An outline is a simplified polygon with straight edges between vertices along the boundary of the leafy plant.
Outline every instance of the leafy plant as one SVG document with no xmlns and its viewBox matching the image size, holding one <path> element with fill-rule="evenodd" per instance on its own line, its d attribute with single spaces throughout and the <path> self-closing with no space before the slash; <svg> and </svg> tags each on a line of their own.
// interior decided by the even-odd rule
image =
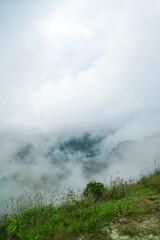
<svg viewBox="0 0 160 240">
<path fill-rule="evenodd" d="M 76 195 L 74 191 L 74 190 L 71 189 L 68 193 L 66 197 L 66 199 L 67 203 L 76 202 Z"/>
<path fill-rule="evenodd" d="M 83 196 L 89 198 L 90 198 L 96 201 L 100 199 L 100 197 L 101 199 L 103 195 L 105 190 L 104 184 L 99 182 L 94 181 L 90 181 L 87 185 L 83 192 Z"/>
<path fill-rule="evenodd" d="M 13 222 L 8 226 L 6 230 L 10 230 L 12 232 L 10 233 L 14 233 L 19 237 L 17 238 L 22 239 L 22 236 L 21 231 L 24 226 L 25 225 L 21 225 L 22 221 L 23 220 L 19 221 L 18 221 L 13 218 L 9 218 L 10 222 L 11 221 Z"/>
<path fill-rule="evenodd" d="M 37 240 L 40 236 L 41 235 L 36 235 L 38 236 L 35 236 L 33 240 Z"/>
</svg>

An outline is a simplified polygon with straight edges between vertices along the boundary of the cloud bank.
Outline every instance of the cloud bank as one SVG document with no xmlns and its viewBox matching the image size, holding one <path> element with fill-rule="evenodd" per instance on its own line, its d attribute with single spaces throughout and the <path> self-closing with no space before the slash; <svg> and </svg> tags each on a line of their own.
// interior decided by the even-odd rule
<svg viewBox="0 0 160 240">
<path fill-rule="evenodd" d="M 1 109 L 1 129 L 14 129 L 48 131 L 77 128 L 84 128 L 102 126 L 109 127 L 123 127 L 127 124 L 138 125 L 140 132 L 139 136 L 159 131 L 159 87 L 160 87 L 158 62 L 159 58 L 159 2 L 144 1 L 120 1 L 100 1 L 98 5 L 95 1 L 88 1 L 86 5 L 85 1 L 60 1 L 52 3 L 48 1 L 38 1 L 22 3 L 18 1 L 1 1 L 0 5 L 1 17 L 1 38 L 0 43 L 1 55 L 0 59 Z"/>
</svg>

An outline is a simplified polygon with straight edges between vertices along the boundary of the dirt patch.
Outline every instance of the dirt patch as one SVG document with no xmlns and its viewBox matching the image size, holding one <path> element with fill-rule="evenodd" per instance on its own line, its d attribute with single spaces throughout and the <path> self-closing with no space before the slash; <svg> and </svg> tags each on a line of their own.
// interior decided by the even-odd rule
<svg viewBox="0 0 160 240">
<path fill-rule="evenodd" d="M 158 216 L 152 216 L 152 217 L 141 222 L 137 223 L 136 221 L 130 219 L 127 223 L 127 219 L 123 219 L 119 222 L 115 224 L 110 225 L 110 226 L 105 228 L 104 230 L 105 230 L 108 236 L 111 240 L 131 240 L 129 239 L 138 240 L 142 239 L 147 240 L 160 240 L 160 221 Z"/>
<path fill-rule="evenodd" d="M 120 218 L 118 222 L 115 224 L 111 224 L 111 225 L 104 228 L 103 229 L 104 233 L 105 231 L 109 238 L 109 239 L 114 240 L 160 240 L 160 196 L 159 194 L 155 194 L 144 199 L 142 200 L 148 202 L 150 206 L 149 212 L 146 214 L 135 219 L 127 217 Z"/>
</svg>

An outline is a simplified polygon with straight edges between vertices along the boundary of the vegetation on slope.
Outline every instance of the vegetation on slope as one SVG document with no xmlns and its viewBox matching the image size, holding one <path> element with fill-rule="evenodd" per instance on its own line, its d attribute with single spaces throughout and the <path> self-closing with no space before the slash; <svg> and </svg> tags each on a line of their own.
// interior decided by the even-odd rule
<svg viewBox="0 0 160 240">
<path fill-rule="evenodd" d="M 80 200 L 78 200 L 75 194 L 72 190 L 65 196 L 61 205 L 57 206 L 53 204 L 44 205 L 39 194 L 39 201 L 35 200 L 32 204 L 24 206 L 13 211 L 12 214 L 5 214 L 1 217 L 0 228 L 0 239 L 20 239 L 29 240 L 34 239 L 45 240 L 49 240 L 53 239 L 58 240 L 77 239 L 75 240 L 94 239 L 160 239 L 160 170 L 156 169 L 153 174 L 143 175 L 139 181 L 135 182 L 131 180 L 127 182 L 118 178 L 111 182 L 110 186 L 104 186 L 104 184 L 93 181 L 87 184 Z M 17 206 L 19 204 L 17 199 Z"/>
</svg>

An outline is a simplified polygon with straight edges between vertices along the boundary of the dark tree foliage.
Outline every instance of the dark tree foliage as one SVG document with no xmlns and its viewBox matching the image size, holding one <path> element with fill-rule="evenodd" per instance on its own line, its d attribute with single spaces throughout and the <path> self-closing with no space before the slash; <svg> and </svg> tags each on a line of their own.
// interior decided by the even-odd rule
<svg viewBox="0 0 160 240">
<path fill-rule="evenodd" d="M 99 182 L 94 181 L 90 181 L 87 185 L 83 192 L 83 196 L 85 197 L 94 199 L 96 201 L 103 197 L 103 196 L 105 189 L 104 184 Z"/>
</svg>

